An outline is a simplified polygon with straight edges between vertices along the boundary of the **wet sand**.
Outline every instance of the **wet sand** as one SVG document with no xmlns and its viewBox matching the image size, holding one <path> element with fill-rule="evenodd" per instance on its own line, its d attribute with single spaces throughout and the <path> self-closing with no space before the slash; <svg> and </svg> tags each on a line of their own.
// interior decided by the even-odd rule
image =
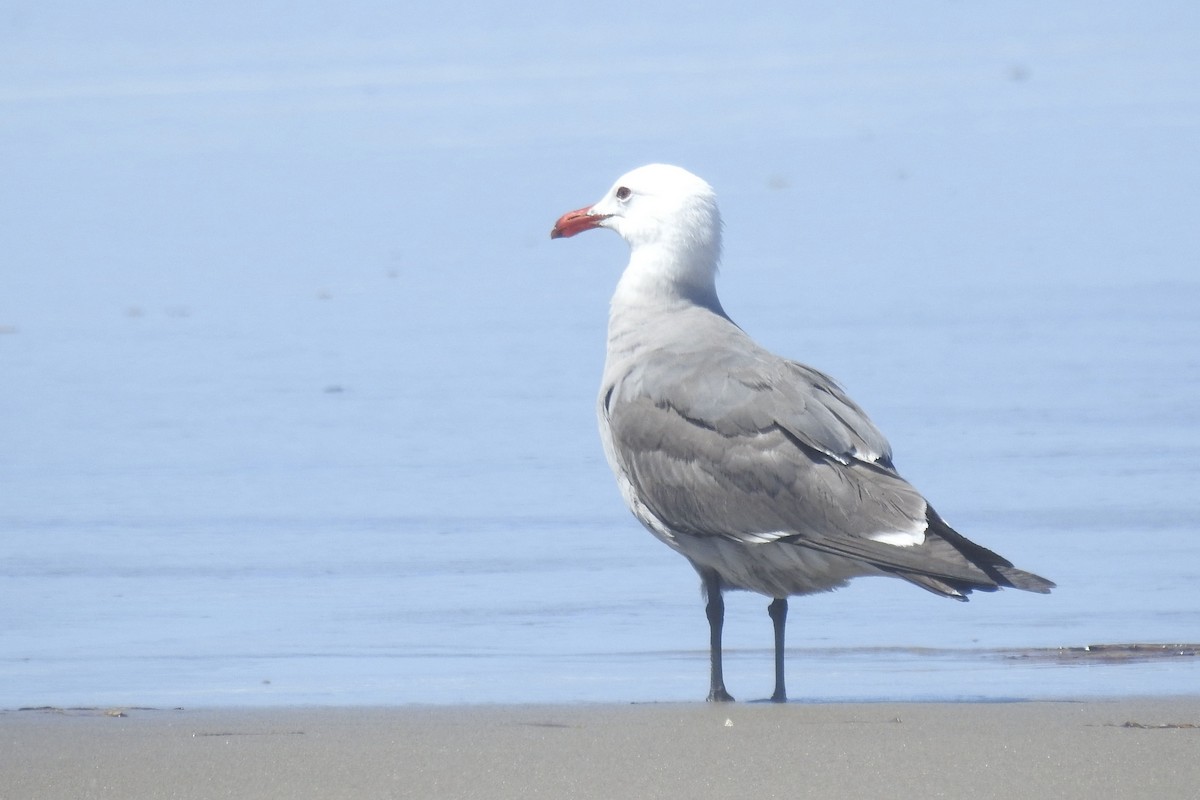
<svg viewBox="0 0 1200 800">
<path fill-rule="evenodd" d="M 1055 702 L 806 704 L 523 706 L 237 709 L 43 709 L 0 712 L 0 778 L 5 798 L 375 798 L 545 798 L 1005 797 L 1034 792 L 1046 797 L 1189 796 L 1200 783 L 1200 697 Z"/>
</svg>

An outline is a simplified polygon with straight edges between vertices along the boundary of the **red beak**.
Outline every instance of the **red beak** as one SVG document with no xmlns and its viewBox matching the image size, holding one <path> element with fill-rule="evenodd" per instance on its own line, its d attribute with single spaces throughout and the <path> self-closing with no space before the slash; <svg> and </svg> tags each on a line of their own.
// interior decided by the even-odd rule
<svg viewBox="0 0 1200 800">
<path fill-rule="evenodd" d="M 573 236 L 583 231 L 598 227 L 603 220 L 607 219 L 611 215 L 592 214 L 590 207 L 579 209 L 565 214 L 557 220 L 550 234 L 550 239 L 565 238 Z"/>
</svg>

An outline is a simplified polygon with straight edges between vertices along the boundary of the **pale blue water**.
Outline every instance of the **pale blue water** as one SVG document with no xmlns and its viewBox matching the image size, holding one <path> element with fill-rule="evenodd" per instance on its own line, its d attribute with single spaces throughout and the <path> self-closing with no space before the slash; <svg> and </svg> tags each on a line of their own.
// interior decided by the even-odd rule
<svg viewBox="0 0 1200 800">
<path fill-rule="evenodd" d="M 520 19 L 499 3 L 428 15 L 360 2 L 299 11 L 210 4 L 195 16 L 147 3 L 61 9 L 16 3 L 0 25 L 0 706 L 699 700 L 707 687 L 706 628 L 694 574 L 625 512 L 602 457 L 593 420 L 608 296 L 625 260 L 624 244 L 603 232 L 551 244 L 547 231 L 557 215 L 595 200 L 621 171 L 655 159 L 684 164 L 718 187 L 726 219 L 725 307 L 760 341 L 838 376 L 892 440 L 900 467 L 965 534 L 1060 584 L 1049 598 L 1008 591 L 957 605 L 891 580 L 792 602 L 790 676 L 795 699 L 1014 698 L 1193 692 L 1199 667 L 1192 656 L 1117 664 L 1049 658 L 1043 649 L 1113 642 L 1200 642 L 1200 88 L 1200 11 L 1007 4 L 995 12 L 951 3 L 741 11 L 626 8 L 584 15 L 556 5 Z M 739 699 L 764 697 L 771 687 L 770 630 L 763 597 L 729 598 L 727 684 Z"/>
</svg>

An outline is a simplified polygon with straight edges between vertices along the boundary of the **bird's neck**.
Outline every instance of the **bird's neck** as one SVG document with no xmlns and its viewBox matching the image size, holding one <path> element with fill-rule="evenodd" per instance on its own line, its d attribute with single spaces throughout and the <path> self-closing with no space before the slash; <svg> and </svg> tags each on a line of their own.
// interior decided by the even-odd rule
<svg viewBox="0 0 1200 800">
<path fill-rule="evenodd" d="M 673 306 L 699 305 L 723 314 L 716 292 L 715 281 L 719 254 L 712 247 L 697 247 L 683 250 L 655 245 L 643 245 L 632 250 L 630 260 L 618 283 L 612 302 L 613 312 L 627 308 L 646 307 L 669 308 Z"/>
</svg>

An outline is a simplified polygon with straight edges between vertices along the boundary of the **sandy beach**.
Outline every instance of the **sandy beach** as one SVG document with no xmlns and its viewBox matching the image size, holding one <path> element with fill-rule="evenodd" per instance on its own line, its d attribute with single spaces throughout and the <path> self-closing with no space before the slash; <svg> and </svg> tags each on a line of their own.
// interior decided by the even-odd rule
<svg viewBox="0 0 1200 800">
<path fill-rule="evenodd" d="M 1082 701 L 993 703 L 737 704 L 716 706 L 703 704 L 249 709 L 39 709 L 6 711 L 0 717 L 0 766 L 5 796 L 27 800 L 73 798 L 317 798 L 546 798 L 1004 797 L 1033 792 L 1046 797 L 1185 797 L 1200 783 L 1200 697 Z"/>
</svg>

